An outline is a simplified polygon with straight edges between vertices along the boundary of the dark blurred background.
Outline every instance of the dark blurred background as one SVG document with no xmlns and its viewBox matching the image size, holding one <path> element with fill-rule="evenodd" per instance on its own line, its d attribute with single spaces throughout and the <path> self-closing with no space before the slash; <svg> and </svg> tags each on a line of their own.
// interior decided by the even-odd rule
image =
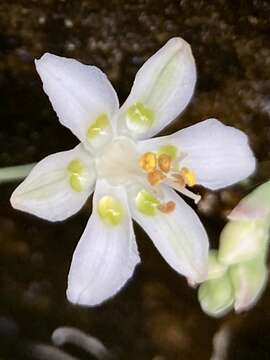
<svg viewBox="0 0 270 360">
<path fill-rule="evenodd" d="M 50 153 L 71 148 L 78 142 L 69 131 L 61 126 L 42 88 L 33 61 L 45 52 L 50 52 L 98 66 L 107 74 L 115 87 L 122 102 L 129 93 L 135 74 L 144 61 L 173 36 L 181 36 L 191 44 L 197 65 L 198 74 L 197 89 L 190 105 L 183 115 L 165 133 L 171 132 L 209 117 L 215 117 L 246 132 L 258 160 L 257 172 L 252 178 L 239 185 L 217 192 L 198 189 L 204 195 L 197 211 L 207 229 L 213 247 L 218 246 L 218 236 L 225 222 L 226 215 L 246 193 L 270 177 L 269 155 L 270 149 L 270 41 L 270 2 L 255 0 L 238 1 L 232 0 L 178 0 L 110 0 L 58 0 L 0 0 L 0 167 L 38 161 Z M 142 262 L 129 284 L 115 297 L 99 307 L 89 309 L 70 305 L 65 298 L 66 281 L 72 254 L 91 212 L 91 201 L 75 216 L 62 223 L 52 224 L 14 210 L 9 205 L 10 194 L 17 184 L 0 185 L 0 359 L 38 359 L 28 351 L 36 344 L 51 344 L 51 333 L 59 326 L 72 326 L 98 337 L 119 359 L 144 360 L 210 359 L 215 360 L 270 359 L 270 289 L 266 290 L 257 306 L 248 313 L 237 316 L 233 314 L 219 320 L 212 319 L 203 314 L 196 297 L 196 290 L 188 287 L 184 278 L 178 275 L 165 263 L 141 229 L 135 226 Z M 65 347 L 65 351 L 81 359 L 93 359 L 90 355 L 73 347 Z"/>
</svg>

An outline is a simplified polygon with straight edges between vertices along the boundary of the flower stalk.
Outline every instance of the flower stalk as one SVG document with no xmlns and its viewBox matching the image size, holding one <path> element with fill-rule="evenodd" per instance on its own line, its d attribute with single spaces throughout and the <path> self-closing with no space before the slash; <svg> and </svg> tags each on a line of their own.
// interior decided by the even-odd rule
<svg viewBox="0 0 270 360">
<path fill-rule="evenodd" d="M 22 165 L 7 167 L 0 168 L 0 184 L 19 180 L 23 179 L 28 176 L 28 175 L 32 169 L 36 164 L 37 163 L 29 163 L 31 164 Z"/>
</svg>

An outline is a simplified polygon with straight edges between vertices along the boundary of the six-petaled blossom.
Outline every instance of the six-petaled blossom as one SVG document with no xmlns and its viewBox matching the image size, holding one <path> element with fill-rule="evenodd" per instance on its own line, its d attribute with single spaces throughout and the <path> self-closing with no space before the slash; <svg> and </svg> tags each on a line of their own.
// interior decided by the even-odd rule
<svg viewBox="0 0 270 360">
<path fill-rule="evenodd" d="M 51 221 L 61 221 L 74 214 L 80 209 L 94 190 L 92 214 L 74 253 L 68 278 L 67 298 L 72 302 L 87 305 L 96 305 L 116 294 L 132 275 L 136 266 L 140 261 L 132 225 L 132 218 L 145 230 L 161 254 L 171 267 L 194 283 L 202 282 L 207 275 L 208 239 L 205 230 L 196 214 L 174 190 L 197 201 L 201 198 L 190 190 L 197 183 L 212 189 L 225 187 L 245 178 L 254 170 L 255 162 L 245 134 L 214 119 L 209 119 L 168 136 L 150 139 L 178 116 L 184 109 L 192 96 L 196 80 L 196 68 L 190 47 L 182 38 L 173 38 L 146 62 L 138 72 L 129 96 L 120 109 L 117 96 L 107 77 L 97 67 L 84 65 L 75 60 L 46 54 L 36 61 L 36 68 L 42 80 L 44 90 L 48 96 L 62 124 L 69 128 L 80 140 L 80 144 L 71 150 L 50 155 L 37 164 L 26 179 L 20 184 L 11 197 L 13 207 Z"/>
</svg>

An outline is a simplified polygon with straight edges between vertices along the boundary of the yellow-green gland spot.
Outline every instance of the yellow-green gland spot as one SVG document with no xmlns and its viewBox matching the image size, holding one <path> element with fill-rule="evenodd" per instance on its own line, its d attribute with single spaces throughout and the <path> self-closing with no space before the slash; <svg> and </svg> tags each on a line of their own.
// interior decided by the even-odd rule
<svg viewBox="0 0 270 360">
<path fill-rule="evenodd" d="M 177 155 L 177 147 L 173 145 L 166 145 L 159 147 L 158 154 L 159 155 L 165 154 L 169 156 L 171 156 L 172 159 L 175 159 Z"/>
<path fill-rule="evenodd" d="M 152 125 L 154 121 L 155 115 L 153 110 L 149 107 L 140 102 L 136 102 L 130 107 L 129 107 L 126 114 L 127 118 L 127 125 L 130 129 L 135 131 L 139 133 L 148 130 Z"/>
<path fill-rule="evenodd" d="M 135 201 L 137 209 L 142 213 L 149 216 L 152 216 L 156 214 L 159 206 L 160 206 L 160 202 L 150 193 L 144 190 L 141 190 L 137 195 Z"/>
<path fill-rule="evenodd" d="M 86 177 L 86 168 L 84 164 L 78 160 L 72 160 L 68 165 L 67 169 L 69 174 L 69 182 L 71 187 L 74 191 L 79 192 L 83 191 L 85 187 Z"/>
<path fill-rule="evenodd" d="M 90 142 L 98 136 L 100 135 L 104 135 L 106 131 L 106 128 L 110 127 L 109 126 L 109 121 L 108 117 L 106 113 L 103 113 L 98 116 L 93 124 L 88 128 L 87 133 L 87 140 Z"/>
<path fill-rule="evenodd" d="M 120 201 L 115 198 L 116 197 L 108 196 L 106 195 L 101 198 L 98 203 L 98 213 L 101 219 L 106 223 L 110 225 L 118 225 L 122 222 L 124 214 L 124 211 Z"/>
</svg>

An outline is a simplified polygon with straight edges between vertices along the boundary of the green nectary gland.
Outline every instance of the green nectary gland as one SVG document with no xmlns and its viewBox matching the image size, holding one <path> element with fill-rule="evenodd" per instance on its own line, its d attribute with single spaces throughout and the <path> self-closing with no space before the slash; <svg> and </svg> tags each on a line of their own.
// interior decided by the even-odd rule
<svg viewBox="0 0 270 360">
<path fill-rule="evenodd" d="M 72 160 L 68 165 L 67 169 L 69 176 L 69 182 L 72 189 L 77 192 L 80 192 L 84 190 L 85 176 L 86 168 L 84 164 L 81 161 L 77 160 Z"/>
<path fill-rule="evenodd" d="M 160 203 L 151 193 L 146 191 L 147 190 L 141 190 L 137 195 L 135 201 L 137 209 L 142 213 L 149 216 L 154 216 L 157 212 L 160 205 Z"/>
<path fill-rule="evenodd" d="M 135 126 L 140 129 L 145 130 L 149 129 L 152 125 L 154 121 L 155 117 L 154 111 L 151 108 L 140 102 L 135 102 L 132 106 L 128 108 L 127 113 L 127 123 L 129 127 L 131 127 Z"/>
<path fill-rule="evenodd" d="M 102 221 L 110 225 L 114 225 L 114 226 L 118 225 L 123 221 L 124 211 L 124 210 L 120 201 L 114 197 L 112 196 L 106 195 L 101 198 L 98 203 L 97 209 L 100 217 Z"/>
<path fill-rule="evenodd" d="M 88 128 L 87 133 L 87 140 L 90 142 L 99 135 L 103 135 L 104 130 L 109 127 L 109 121 L 108 117 L 106 113 L 103 113 L 98 116 L 93 124 Z"/>
</svg>

